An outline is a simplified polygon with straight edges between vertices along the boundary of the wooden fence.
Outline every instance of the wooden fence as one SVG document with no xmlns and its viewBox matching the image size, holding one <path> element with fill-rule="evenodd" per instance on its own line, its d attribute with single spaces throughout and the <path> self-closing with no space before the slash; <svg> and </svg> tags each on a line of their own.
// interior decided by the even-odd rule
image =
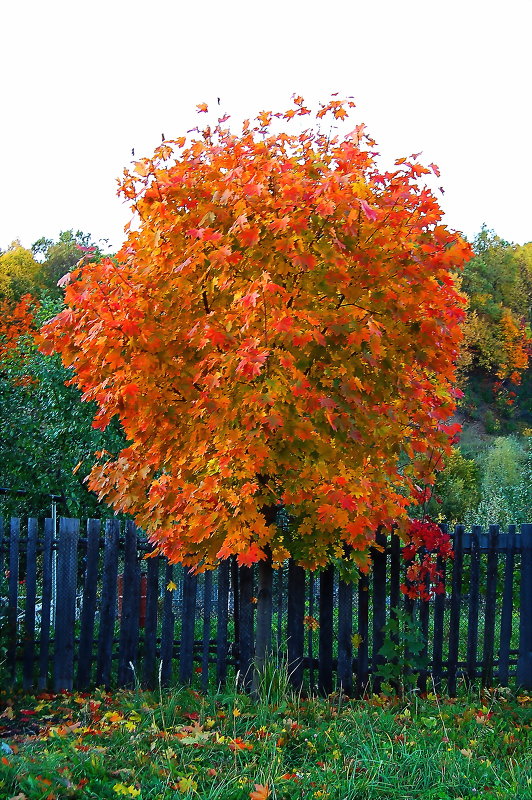
<svg viewBox="0 0 532 800">
<path fill-rule="evenodd" d="M 190 683 L 204 690 L 239 678 L 244 684 L 250 676 L 253 656 L 256 577 L 253 570 L 226 561 L 215 571 L 196 576 L 160 557 L 145 559 L 150 546 L 130 521 L 121 528 L 118 520 L 99 521 L 59 520 L 0 521 L 0 573 L 7 577 L 7 612 L 2 634 L 7 641 L 7 666 L 12 682 L 28 689 L 85 689 L 95 685 L 118 686 Z M 378 689 L 387 663 L 415 678 L 420 689 L 440 688 L 454 695 L 460 681 L 505 685 L 512 682 L 527 690 L 532 689 L 532 523 L 504 531 L 492 525 L 487 533 L 476 527 L 467 532 L 459 525 L 453 532 L 455 558 L 447 564 L 446 593 L 427 601 L 410 601 L 399 592 L 404 568 L 397 537 L 382 537 L 383 552 L 375 552 L 372 571 L 349 584 L 340 579 L 332 567 L 313 574 L 289 562 L 274 575 L 273 632 L 274 654 L 287 666 L 293 685 L 328 693 L 341 686 L 350 695 Z M 399 608 L 415 619 L 420 635 L 420 652 L 387 625 Z M 388 658 L 380 652 L 389 637 L 398 649 Z M 413 651 L 401 654 L 401 646 Z"/>
</svg>

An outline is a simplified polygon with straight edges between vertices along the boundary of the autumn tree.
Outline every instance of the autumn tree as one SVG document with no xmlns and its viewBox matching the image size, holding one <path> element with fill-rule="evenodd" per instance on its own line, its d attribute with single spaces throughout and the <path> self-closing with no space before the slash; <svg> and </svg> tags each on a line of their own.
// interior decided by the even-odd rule
<svg viewBox="0 0 532 800">
<path fill-rule="evenodd" d="M 4 253 L 0 253 L 0 301 L 5 301 L 14 305 L 27 293 L 36 294 L 43 286 L 43 275 L 42 266 L 35 259 L 31 251 L 21 246 L 20 242 L 16 239 Z"/>
<path fill-rule="evenodd" d="M 314 127 L 301 130 L 310 111 L 299 97 L 285 114 L 262 113 L 235 135 L 227 126 L 227 117 L 191 136 L 166 142 L 124 174 L 120 190 L 138 215 L 138 229 L 132 229 L 116 258 L 73 270 L 66 291 L 66 308 L 43 329 L 43 350 L 58 351 L 84 396 L 99 406 L 94 425 L 104 428 L 118 415 L 130 444 L 114 458 L 104 454 L 91 470 L 89 485 L 118 511 L 131 513 L 165 555 L 199 570 L 235 554 L 239 564 L 261 563 L 262 586 L 266 596 L 272 568 L 291 556 L 298 564 L 315 569 L 344 556 L 364 568 L 377 530 L 397 524 L 408 538 L 407 508 L 433 480 L 457 428 L 448 421 L 455 408 L 455 367 L 464 303 L 453 276 L 470 254 L 468 244 L 441 224 L 442 212 L 426 181 L 438 168 L 421 166 L 416 156 L 398 159 L 391 171 L 379 169 L 374 142 L 360 125 L 335 135 L 332 125 L 343 126 L 353 104 L 334 98 L 316 111 Z M 291 521 L 288 533 L 276 526 L 276 511 L 283 506 Z"/>
<path fill-rule="evenodd" d="M 459 363 L 462 372 L 467 373 L 477 370 L 494 379 L 518 384 L 527 367 L 531 348 L 530 325 L 532 321 L 532 273 L 529 267 L 526 245 L 518 249 L 484 226 L 473 242 L 475 256 L 466 264 L 461 281 L 461 287 L 468 297 L 468 309 L 463 328 L 464 336 Z"/>
</svg>

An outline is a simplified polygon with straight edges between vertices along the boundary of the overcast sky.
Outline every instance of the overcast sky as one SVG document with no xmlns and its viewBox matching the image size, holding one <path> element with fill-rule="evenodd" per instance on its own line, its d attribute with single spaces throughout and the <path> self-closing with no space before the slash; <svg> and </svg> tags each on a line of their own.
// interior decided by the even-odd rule
<svg viewBox="0 0 532 800">
<path fill-rule="evenodd" d="M 266 109 L 285 110 L 294 92 L 309 100 L 327 99 L 332 91 L 353 96 L 357 104 L 354 122 L 365 122 L 386 161 L 423 150 L 422 160 L 440 165 L 447 224 L 472 238 L 484 222 L 507 240 L 522 243 L 532 240 L 532 140 L 531 67 L 532 0 L 326 0 L 235 0 L 191 2 L 187 0 L 114 0 L 83 2 L 68 0 L 20 0 L 2 3 L 0 14 L 0 249 L 18 237 L 26 247 L 42 235 L 55 239 L 60 230 L 79 229 L 110 241 L 111 249 L 119 247 L 130 212 L 116 195 L 116 180 L 130 161 L 133 146 L 137 157 L 151 154 L 164 135 L 173 139 L 197 124 L 196 103 L 221 101 L 221 109 L 239 119 Z"/>
</svg>

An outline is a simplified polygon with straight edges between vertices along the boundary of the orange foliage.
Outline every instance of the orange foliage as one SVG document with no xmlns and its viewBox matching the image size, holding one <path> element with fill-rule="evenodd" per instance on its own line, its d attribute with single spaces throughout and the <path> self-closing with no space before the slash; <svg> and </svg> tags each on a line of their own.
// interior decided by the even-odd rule
<svg viewBox="0 0 532 800">
<path fill-rule="evenodd" d="M 504 311 L 500 325 L 505 358 L 499 366 L 497 373 L 497 377 L 502 380 L 509 377 L 512 382 L 516 384 L 520 383 L 522 373 L 527 369 L 531 347 L 531 343 L 526 334 L 523 323 L 520 325 L 516 323 L 510 311 Z"/>
<path fill-rule="evenodd" d="M 15 304 L 6 299 L 0 300 L 0 359 L 16 349 L 19 338 L 35 330 L 33 315 L 36 303 L 35 298 L 27 293 Z"/>
<path fill-rule="evenodd" d="M 168 141 L 126 173 L 120 188 L 140 217 L 140 230 L 131 231 L 116 260 L 85 264 L 73 272 L 66 290 L 66 309 L 43 328 L 42 350 L 60 352 L 87 400 L 95 400 L 99 409 L 94 425 L 104 428 L 118 414 L 130 444 L 115 459 L 104 455 L 92 470 L 89 485 L 119 511 L 130 512 L 169 558 L 203 569 L 235 553 L 242 564 L 261 560 L 271 550 L 278 561 L 290 555 L 303 566 L 321 566 L 348 544 L 358 565 L 365 566 L 377 527 L 404 522 L 417 484 L 433 483 L 436 469 L 458 427 L 447 423 L 455 408 L 455 368 L 464 303 L 452 276 L 470 254 L 469 245 L 441 224 L 440 206 L 420 177 L 430 172 L 412 158 L 399 160 L 392 171 L 379 172 L 373 141 L 360 125 L 342 138 L 319 130 L 321 117 L 343 120 L 354 104 L 335 99 L 319 108 L 317 128 L 289 134 L 273 132 L 271 125 L 299 125 L 298 118 L 311 112 L 295 97 L 294 107 L 282 114 L 262 113 L 237 136 L 224 127 L 225 119 L 199 133 L 196 139 Z M 288 533 L 279 530 L 265 511 L 283 504 L 294 521 Z"/>
</svg>

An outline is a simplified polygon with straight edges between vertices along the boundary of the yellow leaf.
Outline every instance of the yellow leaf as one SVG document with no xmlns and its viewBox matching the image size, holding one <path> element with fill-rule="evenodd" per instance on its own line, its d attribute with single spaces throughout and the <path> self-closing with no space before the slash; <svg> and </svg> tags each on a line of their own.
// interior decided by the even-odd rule
<svg viewBox="0 0 532 800">
<path fill-rule="evenodd" d="M 177 589 L 177 585 L 172 581 L 171 581 L 167 584 L 166 589 L 169 591 L 174 591 Z"/>
<path fill-rule="evenodd" d="M 177 785 L 180 792 L 197 791 L 197 783 L 191 778 L 186 778 L 184 777 L 179 780 Z"/>
</svg>

